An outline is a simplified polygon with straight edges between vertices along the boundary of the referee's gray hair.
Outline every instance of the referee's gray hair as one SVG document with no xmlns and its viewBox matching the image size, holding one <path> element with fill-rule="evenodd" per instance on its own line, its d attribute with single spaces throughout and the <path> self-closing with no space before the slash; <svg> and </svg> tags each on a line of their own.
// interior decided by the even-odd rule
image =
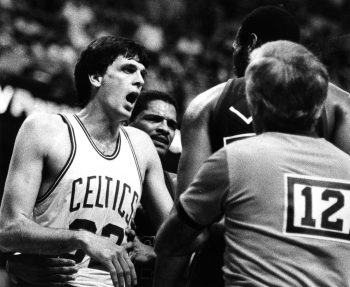
<svg viewBox="0 0 350 287">
<path fill-rule="evenodd" d="M 317 57 L 303 46 L 289 41 L 282 40 L 267 43 L 258 48 L 251 53 L 250 62 L 245 73 L 246 79 L 246 89 L 247 99 L 251 109 L 256 110 L 257 106 L 264 106 L 266 111 L 270 117 L 287 122 L 309 125 L 314 123 L 320 115 L 327 94 L 328 78 L 327 70 Z"/>
</svg>

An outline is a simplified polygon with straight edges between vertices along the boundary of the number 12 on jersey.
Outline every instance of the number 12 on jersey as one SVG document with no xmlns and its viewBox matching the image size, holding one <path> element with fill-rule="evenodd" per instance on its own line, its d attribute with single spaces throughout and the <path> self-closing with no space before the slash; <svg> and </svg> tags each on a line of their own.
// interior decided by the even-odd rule
<svg viewBox="0 0 350 287">
<path fill-rule="evenodd" d="M 287 174 L 285 177 L 285 234 L 316 237 L 320 239 L 337 240 L 346 241 L 350 244 L 350 182 L 340 181 L 330 179 L 310 177 L 298 175 L 293 175 Z"/>
</svg>

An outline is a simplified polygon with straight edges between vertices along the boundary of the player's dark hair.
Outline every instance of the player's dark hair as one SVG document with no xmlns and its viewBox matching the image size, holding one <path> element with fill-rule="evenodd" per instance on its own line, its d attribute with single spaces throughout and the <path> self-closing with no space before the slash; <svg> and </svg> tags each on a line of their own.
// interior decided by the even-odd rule
<svg viewBox="0 0 350 287">
<path fill-rule="evenodd" d="M 299 27 L 293 16 L 286 10 L 282 8 L 275 6 L 263 6 L 256 9 L 246 16 L 243 21 L 238 34 L 237 38 L 241 45 L 249 44 L 250 36 L 253 32 L 257 37 L 260 42 L 260 45 L 270 41 L 281 40 L 288 40 L 294 42 L 300 42 L 300 32 Z"/>
<path fill-rule="evenodd" d="M 123 56 L 130 59 L 135 59 L 146 67 L 148 66 L 148 57 L 145 48 L 132 40 L 123 37 L 105 36 L 91 42 L 86 49 L 82 52 L 78 61 L 75 67 L 74 76 L 75 86 L 79 103 L 81 106 L 85 106 L 90 101 L 91 95 L 91 85 L 88 76 L 91 75 L 103 75 L 106 71 L 108 66 L 112 64 L 118 56 Z"/>
<path fill-rule="evenodd" d="M 288 41 L 276 41 L 268 43 L 253 51 L 251 55 L 251 62 L 246 71 L 246 93 L 248 102 L 254 115 L 259 113 L 264 125 L 268 130 L 272 130 L 286 132 L 308 131 L 314 129 L 317 119 L 320 117 L 324 102 L 327 96 L 328 76 L 327 70 L 315 55 L 301 45 Z"/>
<path fill-rule="evenodd" d="M 177 113 L 178 111 L 178 107 L 176 99 L 170 95 L 164 92 L 153 90 L 150 90 L 146 91 L 142 91 L 139 96 L 136 102 L 130 118 L 130 122 L 132 122 L 137 116 L 139 114 L 144 110 L 148 108 L 147 107 L 148 103 L 153 101 L 156 100 L 160 100 L 168 103 L 174 106 L 174 107 Z"/>
</svg>

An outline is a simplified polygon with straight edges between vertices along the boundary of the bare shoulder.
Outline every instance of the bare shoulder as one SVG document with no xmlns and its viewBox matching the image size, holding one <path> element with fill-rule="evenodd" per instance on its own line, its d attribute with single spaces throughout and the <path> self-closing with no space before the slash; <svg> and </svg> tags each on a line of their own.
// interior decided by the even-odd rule
<svg viewBox="0 0 350 287">
<path fill-rule="evenodd" d="M 153 143 L 151 139 L 148 134 L 141 130 L 130 126 L 126 126 L 128 127 L 124 127 L 124 129 L 127 133 L 131 143 L 136 155 L 138 161 L 143 171 L 147 170 L 147 167 L 151 161 L 153 161 L 155 157 L 158 158 L 158 155 Z"/>
<path fill-rule="evenodd" d="M 191 101 L 186 110 L 184 116 L 184 121 L 187 122 L 206 121 L 215 107 L 221 94 L 224 89 L 226 82 L 224 82 L 213 87 L 205 91 L 197 96 Z"/>
<path fill-rule="evenodd" d="M 127 133 L 132 144 L 136 146 L 138 146 L 143 143 L 147 146 L 150 144 L 152 145 L 153 144 L 148 134 L 141 130 L 137 128 L 135 128 L 131 126 L 125 126 L 124 129 Z"/>
<path fill-rule="evenodd" d="M 38 142 L 42 142 L 49 143 L 54 140 L 55 140 L 61 136 L 67 134 L 67 130 L 66 125 L 60 116 L 56 114 L 36 113 L 26 118 L 21 128 L 21 132 L 25 134 L 29 138 L 33 140 L 38 143 Z"/>
<path fill-rule="evenodd" d="M 67 126 L 60 115 L 37 113 L 27 117 L 20 129 L 16 139 L 11 164 L 15 171 L 24 174 L 32 170 L 31 176 L 33 180 L 39 174 L 41 174 L 42 165 L 45 159 L 45 167 L 46 171 L 40 181 L 42 180 L 44 185 L 48 185 L 63 167 L 69 156 L 71 148 L 71 144 Z M 40 180 L 38 176 L 36 180 Z"/>
</svg>

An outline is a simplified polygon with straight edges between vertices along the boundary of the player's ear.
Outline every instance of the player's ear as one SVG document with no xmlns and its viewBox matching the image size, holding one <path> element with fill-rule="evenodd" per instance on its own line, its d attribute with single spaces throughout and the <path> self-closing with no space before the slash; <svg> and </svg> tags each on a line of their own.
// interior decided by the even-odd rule
<svg viewBox="0 0 350 287">
<path fill-rule="evenodd" d="M 98 88 L 101 86 L 102 82 L 102 76 L 97 74 L 91 74 L 93 75 L 88 75 L 90 83 L 95 87 Z"/>
<path fill-rule="evenodd" d="M 257 47 L 258 39 L 257 35 L 255 33 L 251 33 L 250 35 L 248 47 L 249 51 L 251 51 L 255 49 Z"/>
</svg>

